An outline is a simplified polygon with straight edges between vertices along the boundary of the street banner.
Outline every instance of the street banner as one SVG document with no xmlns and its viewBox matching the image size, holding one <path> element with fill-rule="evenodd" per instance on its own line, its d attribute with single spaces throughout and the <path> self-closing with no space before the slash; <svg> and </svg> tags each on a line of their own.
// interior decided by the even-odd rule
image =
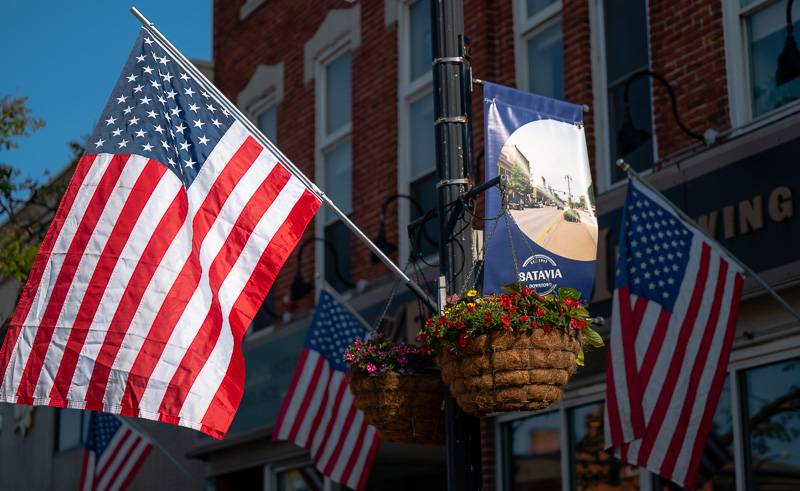
<svg viewBox="0 0 800 491">
<path fill-rule="evenodd" d="M 521 282 L 544 296 L 561 287 L 571 287 L 579 290 L 584 298 L 590 298 L 594 277 L 598 235 L 594 196 L 585 140 L 581 106 L 486 82 L 484 86 L 485 144 L 485 170 L 487 180 L 501 174 L 505 181 L 502 191 L 494 186 L 486 194 L 486 215 L 489 219 L 484 230 L 486 245 L 484 277 L 484 293 L 498 292 L 505 284 Z M 491 219 L 506 210 L 494 223 Z"/>
</svg>

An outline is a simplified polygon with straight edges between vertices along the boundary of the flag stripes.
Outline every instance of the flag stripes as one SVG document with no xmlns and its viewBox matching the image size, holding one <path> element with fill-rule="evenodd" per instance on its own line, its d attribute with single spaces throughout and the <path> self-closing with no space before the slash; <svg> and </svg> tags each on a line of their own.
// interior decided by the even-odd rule
<svg viewBox="0 0 800 491">
<path fill-rule="evenodd" d="M 153 446 L 147 438 L 113 416 L 107 415 L 93 414 L 83 460 L 79 490 L 84 491 L 117 491 L 126 489 L 151 451 Z"/>
</svg>

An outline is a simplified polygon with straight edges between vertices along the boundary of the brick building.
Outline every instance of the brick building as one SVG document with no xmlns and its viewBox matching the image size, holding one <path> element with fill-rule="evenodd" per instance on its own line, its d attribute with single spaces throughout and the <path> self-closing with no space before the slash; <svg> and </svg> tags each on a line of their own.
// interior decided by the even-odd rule
<svg viewBox="0 0 800 491">
<path fill-rule="evenodd" d="M 793 201 L 800 190 L 800 175 L 795 168 L 800 150 L 800 76 L 776 84 L 777 61 L 786 41 L 786 0 L 465 0 L 465 19 L 475 77 L 586 105 L 586 133 L 597 198 L 600 245 L 592 313 L 609 317 L 616 237 L 624 195 L 623 176 L 612 163 L 621 155 L 793 303 L 800 304 L 800 226 Z M 412 244 L 405 233 L 407 222 L 434 205 L 435 171 L 430 42 L 430 0 L 242 0 L 214 3 L 214 82 L 305 172 L 314 179 L 366 233 L 396 247 L 391 256 L 420 279 L 431 282 L 437 271 L 428 265 L 436 247 L 425 237 Z M 307 452 L 285 442 L 271 442 L 271 430 L 307 328 L 316 290 L 326 282 L 339 290 L 368 321 L 377 321 L 391 297 L 384 324 L 398 336 L 413 335 L 421 320 L 420 309 L 409 291 L 393 292 L 393 278 L 335 218 L 322 210 L 280 275 L 245 342 L 248 374 L 244 399 L 226 441 L 185 437 L 172 442 L 215 489 L 306 489 L 311 468 Z M 798 323 L 750 280 L 746 281 L 728 376 L 703 462 L 703 489 L 799 489 L 800 477 L 800 331 Z M 560 405 L 535 414 L 506 414 L 482 420 L 483 489 L 672 489 L 645 470 L 621 465 L 601 452 L 605 353 L 595 350 L 569 386 Z M 384 444 L 374 466 L 369 489 L 444 489 L 444 450 Z M 482 172 L 482 92 L 476 85 L 473 96 L 475 165 Z M 789 14 L 797 32 L 800 6 Z M 152 483 L 154 476 L 145 468 L 142 479 Z"/>
</svg>

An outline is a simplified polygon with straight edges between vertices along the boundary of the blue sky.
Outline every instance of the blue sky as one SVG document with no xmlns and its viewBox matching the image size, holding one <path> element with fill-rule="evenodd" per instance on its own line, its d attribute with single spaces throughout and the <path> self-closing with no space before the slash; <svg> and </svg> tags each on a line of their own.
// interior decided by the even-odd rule
<svg viewBox="0 0 800 491">
<path fill-rule="evenodd" d="M 71 140 L 83 141 L 92 131 L 137 35 L 141 23 L 127 11 L 133 4 L 145 15 L 190 59 L 211 60 L 211 0 L 101 0 L 57 1 L 0 0 L 0 12 L 6 44 L 0 55 L 0 95 L 29 96 L 28 105 L 36 116 L 45 120 L 46 125 L 31 136 L 20 140 L 19 150 L 0 153 L 0 161 L 21 169 L 25 175 L 41 178 L 46 169 L 55 174 L 67 164 L 71 154 L 66 143 Z"/>
</svg>

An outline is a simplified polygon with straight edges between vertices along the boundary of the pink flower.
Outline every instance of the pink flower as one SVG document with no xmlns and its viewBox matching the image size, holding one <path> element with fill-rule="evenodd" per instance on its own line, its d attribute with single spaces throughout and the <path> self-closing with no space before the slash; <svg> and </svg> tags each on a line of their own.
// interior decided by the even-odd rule
<svg viewBox="0 0 800 491">
<path fill-rule="evenodd" d="M 371 374 L 376 372 L 377 368 L 373 363 L 368 363 L 366 367 L 367 372 Z"/>
<path fill-rule="evenodd" d="M 349 352 L 345 354 L 345 360 L 351 362 L 355 359 L 355 355 L 353 353 Z"/>
</svg>

